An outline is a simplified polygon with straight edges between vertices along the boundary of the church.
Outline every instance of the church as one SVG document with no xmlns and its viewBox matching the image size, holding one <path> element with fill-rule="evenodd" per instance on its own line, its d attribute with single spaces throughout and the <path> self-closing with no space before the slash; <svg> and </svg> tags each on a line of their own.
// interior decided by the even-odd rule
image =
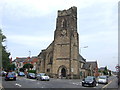
<svg viewBox="0 0 120 90">
<path fill-rule="evenodd" d="M 87 76 L 89 73 L 85 66 L 87 66 L 86 63 L 86 59 L 83 58 L 79 53 L 79 35 L 77 31 L 77 7 L 74 6 L 66 10 L 58 10 L 58 14 L 56 24 L 56 28 L 54 32 L 54 39 L 52 43 L 45 49 L 40 52 L 38 56 L 37 69 L 36 68 L 37 73 L 45 73 L 49 75 L 50 77 L 57 78 L 79 78 Z M 97 65 L 94 67 L 97 68 Z M 88 68 L 89 69 L 90 65 Z"/>
</svg>

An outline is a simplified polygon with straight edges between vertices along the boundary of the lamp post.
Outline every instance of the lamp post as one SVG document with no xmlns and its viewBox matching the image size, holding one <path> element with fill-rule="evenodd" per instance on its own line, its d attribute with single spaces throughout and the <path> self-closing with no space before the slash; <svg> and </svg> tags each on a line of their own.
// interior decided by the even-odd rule
<svg viewBox="0 0 120 90">
<path fill-rule="evenodd" d="M 31 55 L 31 51 L 29 51 L 29 58 Z"/>
<path fill-rule="evenodd" d="M 83 46 L 85 47 L 80 47 L 80 55 L 81 53 L 81 48 L 88 48 L 88 46 Z"/>
</svg>

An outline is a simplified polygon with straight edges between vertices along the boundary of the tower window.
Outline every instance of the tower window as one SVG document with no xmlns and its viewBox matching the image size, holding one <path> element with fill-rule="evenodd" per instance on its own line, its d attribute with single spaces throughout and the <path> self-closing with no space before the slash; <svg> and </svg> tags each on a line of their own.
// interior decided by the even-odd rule
<svg viewBox="0 0 120 90">
<path fill-rule="evenodd" d="M 47 72 L 50 72 L 50 69 L 47 69 Z"/>
</svg>

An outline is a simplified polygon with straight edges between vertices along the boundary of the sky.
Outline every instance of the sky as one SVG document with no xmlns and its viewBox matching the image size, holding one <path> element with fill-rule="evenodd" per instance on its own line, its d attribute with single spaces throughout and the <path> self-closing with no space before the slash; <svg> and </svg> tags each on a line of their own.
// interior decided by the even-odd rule
<svg viewBox="0 0 120 90">
<path fill-rule="evenodd" d="M 106 66 L 111 70 L 116 70 L 115 67 L 117 65 L 118 61 L 118 1 L 120 0 L 0 0 L 0 29 L 1 27 L 3 33 L 7 38 L 6 42 L 3 44 L 7 46 L 7 50 L 11 53 L 11 58 L 12 56 L 13 60 L 17 57 L 26 57 L 30 55 L 31 56 L 37 56 L 41 51 L 43 49 L 47 48 L 54 38 L 54 32 L 56 28 L 56 24 L 57 12 L 59 10 L 69 9 L 70 7 L 75 6 L 77 7 L 77 19 L 78 17 L 77 24 L 78 28 L 77 30 L 79 34 L 79 42 L 80 46 L 79 50 L 81 55 L 88 61 L 97 61 L 98 65 L 98 67 L 102 67 Z M 88 49 L 83 47 L 88 46 Z M 31 51 L 31 54 L 28 52 Z"/>
</svg>

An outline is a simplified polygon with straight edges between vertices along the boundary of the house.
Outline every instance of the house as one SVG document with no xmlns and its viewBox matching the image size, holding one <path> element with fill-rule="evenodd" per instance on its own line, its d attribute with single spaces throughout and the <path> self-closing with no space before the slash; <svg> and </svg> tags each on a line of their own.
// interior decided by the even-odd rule
<svg viewBox="0 0 120 90">
<path fill-rule="evenodd" d="M 29 58 L 31 57 L 16 57 L 16 59 L 11 63 L 14 63 L 16 67 L 16 70 L 19 71 L 20 69 L 21 67 L 22 69 L 24 65 L 28 63 L 32 64 L 33 65 L 33 69 L 31 70 L 36 70 L 36 64 L 38 60 L 38 58 L 34 56 L 34 57 Z"/>
<path fill-rule="evenodd" d="M 97 76 L 95 77 L 99 76 L 98 68 L 97 61 L 88 61 L 90 62 L 85 62 L 85 63 L 82 68 L 83 69 L 85 70 L 85 74 L 84 77 L 89 76 Z"/>
</svg>

